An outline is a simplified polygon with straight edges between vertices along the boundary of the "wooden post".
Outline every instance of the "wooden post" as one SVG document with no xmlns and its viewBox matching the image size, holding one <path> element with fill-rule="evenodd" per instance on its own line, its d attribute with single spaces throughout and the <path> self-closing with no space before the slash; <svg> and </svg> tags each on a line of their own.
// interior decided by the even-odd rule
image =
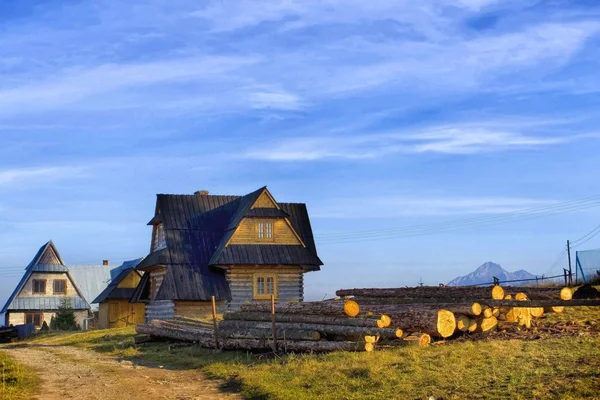
<svg viewBox="0 0 600 400">
<path fill-rule="evenodd" d="M 276 329 L 275 308 L 275 297 L 273 293 L 271 296 L 271 311 L 272 327 L 273 347 L 274 354 L 277 350 L 277 333 Z"/>
<path fill-rule="evenodd" d="M 564 278 L 565 282 L 565 286 L 568 286 L 568 270 L 563 268 Z"/>
<path fill-rule="evenodd" d="M 219 343 L 218 330 L 217 318 L 216 305 L 215 296 L 211 296 L 212 302 L 212 313 L 214 330 L 215 348 L 216 349 L 220 348 L 219 347 Z"/>
<path fill-rule="evenodd" d="M 568 258 L 568 262 L 569 270 L 568 268 L 569 274 L 569 286 L 572 286 L 572 272 L 571 259 L 570 246 L 570 242 L 571 241 L 567 240 L 567 246 Z"/>
</svg>

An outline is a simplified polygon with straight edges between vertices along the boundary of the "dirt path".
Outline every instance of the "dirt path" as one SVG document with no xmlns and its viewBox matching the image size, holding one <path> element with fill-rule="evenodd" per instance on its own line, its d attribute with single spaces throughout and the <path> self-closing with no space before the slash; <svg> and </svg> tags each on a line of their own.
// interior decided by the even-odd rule
<svg viewBox="0 0 600 400">
<path fill-rule="evenodd" d="M 233 388 L 221 387 L 218 382 L 210 380 L 198 371 L 168 369 L 147 363 L 139 364 L 126 361 L 120 362 L 112 358 L 106 357 L 92 351 L 72 347 L 39 345 L 26 345 L 20 347 L 4 346 L 0 349 L 16 361 L 32 368 L 36 371 L 41 381 L 38 399 L 51 400 L 113 400 L 134 400 L 169 399 L 186 400 L 241 399 L 240 394 L 233 393 Z"/>
</svg>

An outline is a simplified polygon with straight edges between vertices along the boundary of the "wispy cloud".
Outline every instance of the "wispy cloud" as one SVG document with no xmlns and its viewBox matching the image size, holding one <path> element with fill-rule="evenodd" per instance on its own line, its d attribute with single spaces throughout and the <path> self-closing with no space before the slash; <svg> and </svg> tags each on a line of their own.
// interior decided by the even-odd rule
<svg viewBox="0 0 600 400">
<path fill-rule="evenodd" d="M 531 208 L 554 204 L 555 200 L 512 197 L 479 197 L 425 196 L 421 197 L 401 196 L 373 196 L 357 198 L 353 197 L 331 199 L 311 207 L 311 217 L 316 218 L 366 218 L 393 217 L 420 217 L 429 216 L 499 214 L 514 212 Z"/>
<path fill-rule="evenodd" d="M 470 154 L 486 152 L 526 149 L 555 145 L 585 138 L 592 138 L 597 135 L 587 134 L 564 136 L 552 136 L 521 133 L 516 126 L 494 127 L 488 122 L 479 124 L 452 125 L 395 132 L 377 133 L 366 133 L 309 137 L 299 137 L 284 139 L 272 146 L 252 149 L 243 155 L 247 158 L 275 161 L 308 161 L 334 159 L 367 159 L 399 153 L 408 154 L 431 153 L 454 154 Z"/>
<path fill-rule="evenodd" d="M 0 188 L 10 186 L 19 186 L 38 182 L 43 180 L 48 181 L 54 181 L 79 176 L 83 172 L 83 168 L 75 167 L 61 167 L 20 168 L 6 169 L 0 170 Z"/>
</svg>

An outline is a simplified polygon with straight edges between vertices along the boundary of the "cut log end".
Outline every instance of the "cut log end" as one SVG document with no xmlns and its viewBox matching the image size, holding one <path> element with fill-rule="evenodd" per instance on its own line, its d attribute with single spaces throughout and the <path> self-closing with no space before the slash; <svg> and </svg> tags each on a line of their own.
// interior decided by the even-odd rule
<svg viewBox="0 0 600 400">
<path fill-rule="evenodd" d="M 439 310 L 438 313 L 437 329 L 439 334 L 444 338 L 449 337 L 453 334 L 456 328 L 456 320 L 454 315 L 452 312 L 445 310 Z"/>
<path fill-rule="evenodd" d="M 382 320 L 380 319 L 376 321 L 376 324 L 378 328 L 382 329 L 386 327 L 385 322 Z"/>
<path fill-rule="evenodd" d="M 375 346 L 375 344 L 374 343 L 370 343 L 366 342 L 364 348 L 366 352 L 372 352 L 374 350 Z"/>
<path fill-rule="evenodd" d="M 413 334 L 406 337 L 403 340 L 405 345 L 417 345 L 421 347 L 428 346 L 431 342 L 431 336 L 427 334 L 423 333 L 419 333 L 417 334 Z"/>
<path fill-rule="evenodd" d="M 489 318 L 493 316 L 493 309 L 486 307 L 483 311 L 483 315 L 485 318 Z"/>
<path fill-rule="evenodd" d="M 463 315 L 458 315 L 456 318 L 456 325 L 457 329 L 463 332 L 467 332 L 468 331 L 470 326 L 471 326 L 472 319 L 467 316 Z"/>
<path fill-rule="evenodd" d="M 563 300 L 571 300 L 573 296 L 573 291 L 569 287 L 565 287 L 561 289 L 560 294 L 560 298 Z"/>
<path fill-rule="evenodd" d="M 503 299 L 505 295 L 504 290 L 501 286 L 497 285 L 492 288 L 492 294 L 491 292 L 492 298 L 492 299 L 497 300 L 501 300 Z"/>
<path fill-rule="evenodd" d="M 520 292 L 521 293 L 517 293 L 514 298 L 515 298 L 515 300 L 521 301 L 528 300 L 528 296 L 524 293 Z"/>
<path fill-rule="evenodd" d="M 366 343 L 377 343 L 379 341 L 380 337 L 378 336 L 372 336 L 368 335 L 363 337 Z"/>
<path fill-rule="evenodd" d="M 565 309 L 565 307 L 563 306 L 554 306 L 553 308 L 552 306 L 552 311 L 556 313 L 562 313 Z"/>
<path fill-rule="evenodd" d="M 480 326 L 481 332 L 489 332 L 493 331 L 497 328 L 498 322 L 497 318 L 493 316 L 489 318 L 485 318 L 481 321 Z"/>
<path fill-rule="evenodd" d="M 355 317 L 359 314 L 360 310 L 359 304 L 352 300 L 346 300 L 344 304 L 344 311 L 347 315 L 351 317 Z"/>
<path fill-rule="evenodd" d="M 402 338 L 404 334 L 403 330 L 398 328 L 397 330 L 396 328 L 396 337 L 398 338 Z"/>
<path fill-rule="evenodd" d="M 544 308 L 542 307 L 533 307 L 535 308 L 530 308 L 531 314 L 534 317 L 538 318 L 544 315 Z"/>
<path fill-rule="evenodd" d="M 510 294 L 506 294 L 504 297 L 504 300 L 512 300 L 513 298 L 514 297 Z"/>
<path fill-rule="evenodd" d="M 475 301 L 472 305 L 471 309 L 473 313 L 474 316 L 479 316 L 482 312 L 482 307 L 480 303 L 476 302 Z"/>
<path fill-rule="evenodd" d="M 390 326 L 392 321 L 390 316 L 383 314 L 382 316 L 381 314 L 380 320 L 382 321 L 383 327 L 388 327 Z"/>
</svg>

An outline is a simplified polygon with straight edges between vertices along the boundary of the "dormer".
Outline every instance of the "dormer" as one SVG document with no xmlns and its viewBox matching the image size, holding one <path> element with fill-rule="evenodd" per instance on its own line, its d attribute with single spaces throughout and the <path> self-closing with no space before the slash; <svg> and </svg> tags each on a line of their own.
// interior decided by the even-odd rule
<svg viewBox="0 0 600 400">
<path fill-rule="evenodd" d="M 163 223 L 163 219 L 158 207 L 155 216 L 147 224 L 153 227 L 152 232 L 151 253 L 166 248 L 166 236 Z"/>
</svg>

